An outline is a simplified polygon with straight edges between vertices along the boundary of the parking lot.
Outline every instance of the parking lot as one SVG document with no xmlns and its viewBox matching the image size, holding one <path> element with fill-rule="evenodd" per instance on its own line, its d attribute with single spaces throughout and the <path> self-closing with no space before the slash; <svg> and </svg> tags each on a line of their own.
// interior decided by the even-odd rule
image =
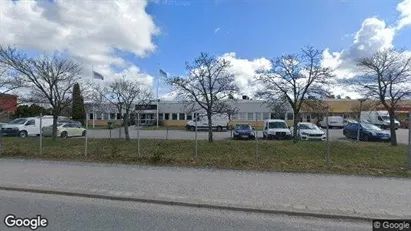
<svg viewBox="0 0 411 231">
<path fill-rule="evenodd" d="M 143 130 L 139 129 L 140 138 L 147 139 L 172 139 L 195 140 L 195 132 L 188 131 L 182 130 L 168 130 L 168 132 L 165 130 Z M 101 129 L 99 130 L 88 130 L 88 138 L 110 138 L 110 130 L 106 129 Z M 341 140 L 345 140 L 347 139 L 343 136 L 342 129 L 329 129 L 329 137 L 331 141 Z M 397 137 L 398 143 L 403 144 L 408 144 L 408 129 L 397 129 Z M 215 140 L 223 140 L 232 139 L 230 131 L 217 132 L 213 132 L 213 136 Z M 197 135 L 199 140 L 208 140 L 208 131 L 198 131 Z M 130 137 L 134 139 L 137 138 L 137 128 L 133 126 L 129 128 L 130 133 Z M 119 138 L 119 129 L 112 129 L 111 132 L 111 138 Z M 262 131 L 257 131 L 258 139 L 262 139 Z M 124 138 L 124 128 L 121 132 L 121 137 Z"/>
</svg>

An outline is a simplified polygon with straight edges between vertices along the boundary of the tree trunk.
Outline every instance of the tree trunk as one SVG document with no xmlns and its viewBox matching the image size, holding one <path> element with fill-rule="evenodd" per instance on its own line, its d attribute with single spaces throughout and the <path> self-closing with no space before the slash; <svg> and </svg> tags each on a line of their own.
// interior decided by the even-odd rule
<svg viewBox="0 0 411 231">
<path fill-rule="evenodd" d="M 209 129 L 208 133 L 209 131 L 208 140 L 209 142 L 213 142 L 213 131 L 212 127 L 213 129 L 212 124 L 212 115 L 211 113 L 207 113 L 208 125 L 208 131 Z"/>
<path fill-rule="evenodd" d="M 56 140 L 57 136 L 57 129 L 58 115 L 57 113 L 53 113 L 53 119 L 52 134 L 52 140 Z"/>
<path fill-rule="evenodd" d="M 299 136 L 298 133 L 297 135 L 298 131 L 297 127 L 300 120 L 300 114 L 298 113 L 294 113 L 293 128 L 293 143 L 297 143 L 298 141 Z"/>
<path fill-rule="evenodd" d="M 128 123 L 128 114 L 124 116 L 123 122 L 124 126 L 124 130 L 125 136 L 127 141 L 130 141 L 129 129 L 127 128 L 129 128 Z"/>
<path fill-rule="evenodd" d="M 390 111 L 389 110 L 390 124 L 391 141 L 391 145 L 393 146 L 397 146 L 397 140 L 395 126 L 395 116 L 394 112 Z"/>
</svg>

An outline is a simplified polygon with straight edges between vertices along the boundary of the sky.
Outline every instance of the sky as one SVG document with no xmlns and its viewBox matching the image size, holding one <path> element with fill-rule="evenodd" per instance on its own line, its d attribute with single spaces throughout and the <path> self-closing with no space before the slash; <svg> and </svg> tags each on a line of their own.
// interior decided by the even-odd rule
<svg viewBox="0 0 411 231">
<path fill-rule="evenodd" d="M 107 82 L 124 75 L 128 78 L 133 78 L 148 86 L 156 88 L 160 68 L 170 75 L 182 75 L 186 73 L 185 62 L 192 62 L 202 51 L 229 60 L 232 64 L 230 71 L 235 75 L 242 94 L 253 95 L 258 87 L 253 78 L 258 71 L 271 69 L 270 60 L 281 55 L 298 52 L 307 44 L 323 51 L 322 65 L 332 67 L 339 79 L 352 78 L 355 74 L 355 66 L 352 60 L 365 56 L 382 49 L 393 47 L 411 51 L 411 0 L 261 0 L 144 0 L 74 1 L 51 0 L 47 1 L 17 0 L 0 0 L 0 43 L 4 45 L 14 45 L 33 55 L 50 52 L 65 52 L 82 64 L 84 79 L 91 78 L 92 65 L 94 70 L 104 75 Z M 332 86 L 331 90 L 336 95 L 355 97 L 362 97 L 347 86 Z M 159 83 L 160 94 L 163 99 L 173 99 L 174 93 L 163 83 Z"/>
</svg>

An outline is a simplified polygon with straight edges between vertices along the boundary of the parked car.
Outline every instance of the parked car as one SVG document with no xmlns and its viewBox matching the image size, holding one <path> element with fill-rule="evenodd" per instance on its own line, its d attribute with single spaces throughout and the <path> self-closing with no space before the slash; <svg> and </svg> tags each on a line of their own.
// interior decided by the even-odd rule
<svg viewBox="0 0 411 231">
<path fill-rule="evenodd" d="M 82 123 L 80 121 L 70 120 L 62 120 L 57 122 L 62 123 L 71 123 L 75 124 L 80 127 L 82 127 Z"/>
<path fill-rule="evenodd" d="M 208 119 L 205 115 L 200 115 L 192 120 L 187 121 L 186 125 L 186 129 L 191 131 L 195 131 L 196 130 L 195 126 L 197 125 L 197 130 L 203 129 L 207 129 L 209 128 L 209 124 Z M 229 121 L 227 116 L 223 115 L 213 115 L 212 118 L 212 129 L 214 129 L 220 132 L 229 128 Z M 195 119 L 196 120 L 198 121 L 196 123 Z"/>
<path fill-rule="evenodd" d="M 40 133 L 40 129 L 44 127 L 52 124 L 54 119 L 44 116 L 41 121 L 41 128 L 40 127 L 40 117 L 35 117 L 21 118 L 15 119 L 6 124 L 1 127 L 2 135 L 5 136 L 18 136 L 23 138 L 29 136 L 38 136 Z"/>
<path fill-rule="evenodd" d="M 406 119 L 405 119 L 401 121 L 400 122 L 400 127 L 403 128 L 408 128 L 409 126 L 409 122 L 408 118 Z"/>
<path fill-rule="evenodd" d="M 86 129 L 81 127 L 74 123 L 59 123 L 57 126 L 57 136 L 62 138 L 73 137 L 85 136 L 86 134 Z M 52 136 L 52 125 L 46 127 L 44 127 L 42 131 L 43 136 Z"/>
<path fill-rule="evenodd" d="M 236 124 L 233 133 L 233 139 L 237 140 L 238 139 L 247 139 L 247 140 L 256 138 L 255 129 L 254 129 L 248 124 Z"/>
<path fill-rule="evenodd" d="M 352 124 L 348 124 L 343 130 L 343 133 L 346 138 L 353 139 L 357 139 L 358 128 L 359 130 L 360 128 L 360 140 L 367 141 L 389 141 L 391 140 L 391 136 L 389 131 L 386 131 L 372 124 L 366 123 L 350 123 Z"/>
<path fill-rule="evenodd" d="M 301 140 L 326 140 L 326 135 L 324 131 L 316 125 L 312 123 L 306 122 L 299 122 L 297 126 L 297 134 Z M 293 127 L 290 128 L 292 135 L 294 130 Z"/>
<path fill-rule="evenodd" d="M 328 124 L 329 129 L 338 128 L 343 128 L 345 126 L 344 123 L 344 118 L 341 116 L 328 116 Z M 327 118 L 325 118 L 320 122 L 320 126 L 323 128 L 327 127 L 326 120 Z"/>
<path fill-rule="evenodd" d="M 343 121 L 344 127 L 348 124 L 353 123 L 357 123 L 357 121 L 353 119 L 344 119 Z"/>
<path fill-rule="evenodd" d="M 272 119 L 268 120 L 265 120 L 264 122 L 263 135 L 263 139 L 290 139 L 292 138 L 290 129 L 288 128 L 287 124 L 284 120 L 276 119 Z"/>
</svg>

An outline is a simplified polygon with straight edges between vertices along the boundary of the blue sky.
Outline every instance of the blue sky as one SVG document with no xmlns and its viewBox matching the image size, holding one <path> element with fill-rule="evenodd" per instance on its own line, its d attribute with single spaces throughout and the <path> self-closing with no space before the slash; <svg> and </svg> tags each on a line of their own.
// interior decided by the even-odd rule
<svg viewBox="0 0 411 231">
<path fill-rule="evenodd" d="M 91 78 L 91 66 L 104 75 L 107 82 L 122 75 L 137 79 L 142 83 L 152 87 L 158 74 L 157 62 L 170 75 L 185 75 L 185 61 L 192 62 L 202 51 L 217 56 L 225 56 L 232 64 L 232 71 L 240 88 L 246 90 L 241 94 L 253 94 L 258 86 L 252 81 L 257 70 L 265 70 L 270 67 L 269 59 L 285 54 L 297 52 L 307 44 L 319 49 L 325 49 L 323 61 L 324 65 L 334 68 L 338 77 L 351 77 L 355 74 L 349 61 L 379 50 L 393 46 L 411 51 L 411 0 L 240 0 L 149 0 L 71 1 L 59 0 L 47 1 L 21 0 L 13 1 L 0 1 L 0 40 L 2 44 L 14 45 L 33 55 L 46 52 L 63 51 L 70 55 L 77 61 L 83 64 L 84 75 Z M 333 87 L 334 94 L 349 95 L 344 88 Z M 161 85 L 160 94 L 165 95 L 171 90 L 167 87 Z"/>
<path fill-rule="evenodd" d="M 133 61 L 144 70 L 153 75 L 157 75 L 156 66 L 158 61 L 165 71 L 175 74 L 184 74 L 184 61 L 191 61 L 202 51 L 217 55 L 221 55 L 227 52 L 236 52 L 238 57 L 250 59 L 262 57 L 271 58 L 286 53 L 298 52 L 300 48 L 308 44 L 320 49 L 328 48 L 339 51 L 353 43 L 353 33 L 359 30 L 364 19 L 375 16 L 391 24 L 397 20 L 398 15 L 396 11 L 397 1 L 371 1 L 367 0 L 353 1 L 343 1 L 339 0 L 327 1 L 323 0 L 309 1 L 287 1 L 283 0 L 249 1 L 234 0 L 216 1 L 189 1 L 181 0 L 174 4 L 149 4 L 146 11 L 154 17 L 155 22 L 161 29 L 161 35 L 153 39 L 158 48 L 154 54 L 147 58 L 134 58 Z M 411 33 L 409 29 L 401 31 L 395 38 L 394 45 L 401 47 L 411 48 Z M 217 28 L 220 28 L 218 32 L 214 33 Z"/>
</svg>

